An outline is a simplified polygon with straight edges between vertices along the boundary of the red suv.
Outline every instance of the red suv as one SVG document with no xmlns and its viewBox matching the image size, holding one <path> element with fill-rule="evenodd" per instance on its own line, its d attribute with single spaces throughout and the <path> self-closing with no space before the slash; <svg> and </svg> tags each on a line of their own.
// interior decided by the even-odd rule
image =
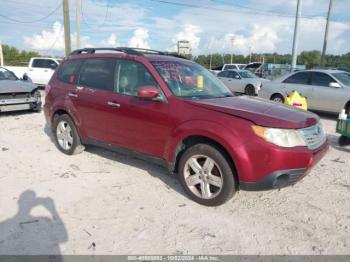
<svg viewBox="0 0 350 262">
<path fill-rule="evenodd" d="M 52 128 L 58 149 L 68 155 L 83 151 L 84 145 L 93 144 L 116 150 L 121 149 L 150 156 L 166 163 L 171 173 L 177 173 L 185 192 L 195 201 L 201 204 L 211 206 L 219 205 L 230 199 L 238 189 L 249 190 L 264 190 L 284 187 L 295 183 L 307 174 L 311 167 L 320 160 L 328 148 L 327 138 L 318 118 L 315 114 L 272 102 L 246 96 L 235 96 L 210 72 L 194 62 L 157 51 L 126 48 L 90 48 L 75 51 L 60 64 L 46 88 L 46 101 L 44 109 L 48 125 Z"/>
</svg>

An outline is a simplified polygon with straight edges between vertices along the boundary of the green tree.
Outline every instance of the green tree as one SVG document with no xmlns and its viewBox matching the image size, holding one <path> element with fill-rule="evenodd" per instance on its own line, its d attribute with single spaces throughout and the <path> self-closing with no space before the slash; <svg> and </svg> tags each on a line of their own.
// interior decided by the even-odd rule
<svg viewBox="0 0 350 262">
<path fill-rule="evenodd" d="M 1 47 L 3 48 L 4 62 L 5 65 L 20 66 L 24 66 L 28 64 L 29 60 L 33 57 L 40 56 L 38 52 L 30 51 L 21 51 L 14 47 L 5 44 Z"/>
</svg>

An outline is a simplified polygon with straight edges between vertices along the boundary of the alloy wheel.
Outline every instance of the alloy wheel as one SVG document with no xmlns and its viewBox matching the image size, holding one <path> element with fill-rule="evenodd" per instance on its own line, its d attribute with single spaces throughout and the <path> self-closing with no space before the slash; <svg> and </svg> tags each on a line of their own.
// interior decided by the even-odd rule
<svg viewBox="0 0 350 262">
<path fill-rule="evenodd" d="M 61 148 L 65 150 L 70 150 L 73 145 L 73 134 L 72 129 L 69 124 L 65 121 L 60 121 L 57 126 L 56 132 L 57 140 Z"/>
</svg>

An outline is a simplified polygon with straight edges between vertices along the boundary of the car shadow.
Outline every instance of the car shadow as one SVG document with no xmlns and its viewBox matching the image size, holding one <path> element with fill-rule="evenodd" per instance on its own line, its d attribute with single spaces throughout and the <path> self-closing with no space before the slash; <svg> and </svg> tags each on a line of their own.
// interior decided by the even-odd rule
<svg viewBox="0 0 350 262">
<path fill-rule="evenodd" d="M 164 163 L 156 161 L 154 161 L 148 157 L 141 154 L 125 151 L 116 151 L 92 145 L 85 145 L 85 151 L 98 156 L 127 165 L 132 166 L 145 171 L 152 176 L 162 181 L 169 189 L 171 188 L 183 196 L 187 197 L 180 184 L 175 173 L 171 175 Z M 56 143 L 52 133 L 51 129 L 46 125 L 44 129 L 45 134 L 48 136 L 53 143 Z"/>
<path fill-rule="evenodd" d="M 327 135 L 330 143 L 331 147 L 339 151 L 346 152 L 346 153 L 350 153 L 350 146 L 340 146 L 338 142 L 338 140 L 340 136 L 339 134 L 338 136 L 336 135 L 329 134 Z"/>
<path fill-rule="evenodd" d="M 17 111 L 1 112 L 0 113 L 0 117 L 5 116 L 5 117 L 9 116 L 7 117 L 16 116 L 20 116 L 25 115 L 38 114 L 38 113 L 31 110 L 17 110 Z"/>
<path fill-rule="evenodd" d="M 38 197 L 34 191 L 30 190 L 25 190 L 19 197 L 17 202 L 18 206 L 18 211 L 14 216 L 6 220 L 0 222 L 0 255 L 29 255 L 35 257 L 39 255 L 50 254 L 51 261 L 62 261 L 60 246 L 60 244 L 68 241 L 68 234 L 65 226 L 57 210 L 53 199 L 49 197 Z M 31 214 L 32 210 L 37 207 L 42 207 L 48 212 L 48 216 L 44 215 L 38 216 Z"/>
</svg>

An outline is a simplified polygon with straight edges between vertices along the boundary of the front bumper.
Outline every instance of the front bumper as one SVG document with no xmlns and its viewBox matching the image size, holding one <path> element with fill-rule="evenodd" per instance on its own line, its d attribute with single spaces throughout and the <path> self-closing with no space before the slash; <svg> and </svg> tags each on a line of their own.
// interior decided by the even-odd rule
<svg viewBox="0 0 350 262">
<path fill-rule="evenodd" d="M 277 189 L 293 185 L 299 181 L 311 171 L 312 167 L 316 165 L 319 162 L 329 149 L 329 144 L 327 140 L 321 147 L 314 151 L 306 149 L 292 150 L 286 150 L 278 152 L 278 155 L 272 156 L 272 159 L 276 159 L 269 165 L 271 168 L 273 162 L 274 163 L 272 170 L 268 171 L 266 175 L 262 176 L 256 181 L 240 181 L 239 186 L 241 190 L 254 191 L 260 191 L 264 190 Z M 263 168 L 255 170 L 256 174 L 260 173 L 263 169 Z"/>
<path fill-rule="evenodd" d="M 1 99 L 0 102 L 0 112 L 4 112 L 22 110 L 26 110 L 33 109 L 39 107 L 41 107 L 41 100 L 36 97 L 30 97 L 26 98 L 22 98 L 6 99 Z"/>
</svg>

